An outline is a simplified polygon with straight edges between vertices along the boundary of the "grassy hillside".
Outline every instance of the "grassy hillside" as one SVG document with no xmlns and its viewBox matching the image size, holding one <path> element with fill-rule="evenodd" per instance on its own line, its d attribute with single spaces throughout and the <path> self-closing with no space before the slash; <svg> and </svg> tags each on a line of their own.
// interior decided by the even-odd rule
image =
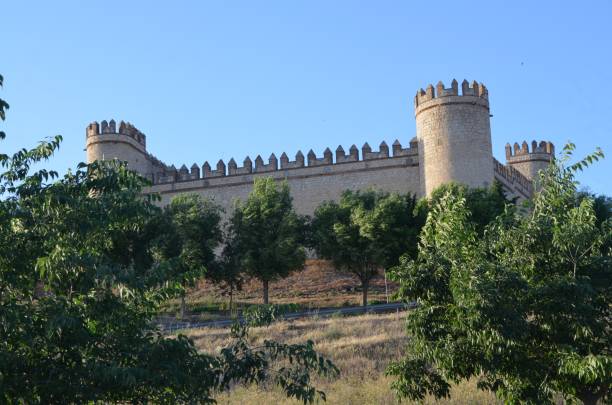
<svg viewBox="0 0 612 405">
<path fill-rule="evenodd" d="M 312 308 L 335 307 L 361 304 L 361 291 L 358 279 L 350 274 L 343 274 L 335 271 L 329 262 L 322 260 L 307 260 L 304 270 L 297 272 L 286 278 L 270 284 L 270 302 L 274 304 L 295 304 L 304 309 Z M 187 300 L 189 311 L 200 319 L 212 319 L 225 316 L 229 300 L 228 291 L 209 282 L 203 281 L 196 287 L 189 290 Z M 258 303 L 262 301 L 262 290 L 261 283 L 256 280 L 250 280 L 245 283 L 242 290 L 234 293 L 234 302 L 241 306 Z M 385 283 L 384 275 L 380 274 L 372 280 L 370 286 L 369 299 L 370 303 L 386 302 Z M 174 314 L 178 312 L 179 300 L 174 300 L 169 302 L 164 311 L 168 314 Z M 389 296 L 395 291 L 395 285 L 388 281 L 387 288 Z"/>
<path fill-rule="evenodd" d="M 369 315 L 350 317 L 338 317 L 323 319 L 309 319 L 276 323 L 267 328 L 253 328 L 251 337 L 255 343 L 268 339 L 274 339 L 288 343 L 299 343 L 310 339 L 314 341 L 318 350 L 332 359 L 341 371 L 341 377 L 334 381 L 317 381 L 317 387 L 323 389 L 327 395 L 327 404 L 399 404 L 389 386 L 391 379 L 384 376 L 384 371 L 389 362 L 401 357 L 402 349 L 407 342 L 404 326 L 404 312 L 399 314 Z M 263 389 L 256 387 L 238 387 L 230 394 L 222 394 L 218 399 L 220 404 L 266 405 L 271 404 L 300 404 L 295 401 L 290 401 L 274 387 Z M 454 404 L 487 404 L 498 403 L 492 394 L 482 392 L 477 390 L 474 382 L 465 382 L 453 387 L 453 396 L 450 400 L 436 401 L 429 397 L 425 403 Z M 201 350 L 215 352 L 225 345 L 228 333 L 228 329 L 204 329 L 187 332 Z"/>
</svg>

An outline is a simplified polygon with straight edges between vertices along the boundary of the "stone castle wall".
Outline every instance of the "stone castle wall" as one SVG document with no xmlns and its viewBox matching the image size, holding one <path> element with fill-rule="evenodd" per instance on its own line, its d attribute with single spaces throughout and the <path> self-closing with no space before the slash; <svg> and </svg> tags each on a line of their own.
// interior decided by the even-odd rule
<svg viewBox="0 0 612 405">
<path fill-rule="evenodd" d="M 258 177 L 271 177 L 278 180 L 287 180 L 292 194 L 294 206 L 298 213 L 312 215 L 316 207 L 322 202 L 328 200 L 338 200 L 344 189 L 357 190 L 371 188 L 391 192 L 416 192 L 419 188 L 418 156 L 416 151 L 403 148 L 402 153 L 390 157 L 379 152 L 366 152 L 366 160 L 359 160 L 359 156 L 354 155 L 348 160 L 342 158 L 342 154 L 336 154 L 336 161 L 330 156 L 316 159 L 311 153 L 310 165 L 300 164 L 299 157 L 293 162 L 285 161 L 284 167 L 278 168 L 271 167 L 272 163 L 254 168 L 236 168 L 225 173 L 220 170 L 224 165 L 220 164 L 211 176 L 198 177 L 194 170 L 181 174 L 180 169 L 175 176 L 159 178 L 162 182 L 153 185 L 149 191 L 161 194 L 163 206 L 175 196 L 182 193 L 191 192 L 210 198 L 225 209 L 226 213 L 231 212 L 234 202 L 239 199 L 244 201 L 252 189 L 254 179 Z"/>
<path fill-rule="evenodd" d="M 536 179 L 539 171 L 545 169 L 549 164 L 554 153 L 554 145 L 550 142 L 542 141 L 538 144 L 534 139 L 530 148 L 525 140 L 520 147 L 518 143 L 514 143 L 514 151 L 508 142 L 506 145 L 506 159 L 508 164 L 530 179 Z"/>
<path fill-rule="evenodd" d="M 467 81 L 462 82 L 462 93 L 459 95 L 458 82 L 454 79 L 450 88 L 446 88 L 440 81 L 435 88 L 430 84 L 426 90 L 420 90 L 415 97 L 415 109 L 417 137 L 419 143 L 421 175 L 423 180 L 424 194 L 428 195 L 440 185 L 453 181 L 473 187 L 489 186 L 493 180 L 493 168 L 488 93 L 485 86 L 476 82 L 470 87 Z"/>
<path fill-rule="evenodd" d="M 503 164 L 493 157 L 493 162 L 494 178 L 502 184 L 506 192 L 508 199 L 517 198 L 519 203 L 520 202 L 531 197 L 533 192 L 533 187 L 532 180 L 526 177 L 520 172 L 512 166 Z"/>
<path fill-rule="evenodd" d="M 247 156 L 240 167 L 233 158 L 227 164 L 220 159 L 213 168 L 208 162 L 179 167 L 168 166 L 146 151 L 146 136 L 129 123 L 121 122 L 117 130 L 115 120 L 90 123 L 86 130 L 87 161 L 116 158 L 127 162 L 129 166 L 154 182 L 148 191 L 161 194 L 163 206 L 180 193 L 195 193 L 213 199 L 229 214 L 236 200 L 245 200 L 252 189 L 254 179 L 258 177 L 272 177 L 278 180 L 288 180 L 296 210 L 300 214 L 312 215 L 317 206 L 327 200 L 337 200 L 343 191 L 371 188 L 391 192 L 414 193 L 419 197 L 429 194 L 437 186 L 452 181 L 475 187 L 487 185 L 495 179 L 500 181 L 510 196 L 521 200 L 529 198 L 533 191 L 532 180 L 538 171 L 547 165 L 554 154 L 554 146 L 548 142 L 534 143 L 530 152 L 525 141 L 522 148 L 506 146 L 507 165 L 500 163 L 492 155 L 488 92 L 485 85 L 463 81 L 460 95 L 458 82 L 454 80 L 448 89 L 440 82 L 435 88 L 431 85 L 417 92 L 415 99 L 415 112 L 417 124 L 417 135 L 405 149 L 398 140 L 390 147 L 383 141 L 376 152 L 366 143 L 360 150 L 354 145 L 346 152 L 340 145 L 334 153 L 328 148 L 318 157 L 312 150 L 305 156 L 299 151 L 291 161 L 285 152 L 278 158 L 273 153 L 265 162 L 259 155 L 253 161 Z"/>
<path fill-rule="evenodd" d="M 151 173 L 156 172 L 163 171 L 165 166 L 163 163 L 147 152 L 146 147 L 146 136 L 132 125 L 121 121 L 118 130 L 114 120 L 102 121 L 100 125 L 96 122 L 91 123 L 86 130 L 86 151 L 88 163 L 98 160 L 107 160 L 116 159 L 128 162 L 129 167 L 138 172 L 146 176 L 151 177 Z"/>
</svg>

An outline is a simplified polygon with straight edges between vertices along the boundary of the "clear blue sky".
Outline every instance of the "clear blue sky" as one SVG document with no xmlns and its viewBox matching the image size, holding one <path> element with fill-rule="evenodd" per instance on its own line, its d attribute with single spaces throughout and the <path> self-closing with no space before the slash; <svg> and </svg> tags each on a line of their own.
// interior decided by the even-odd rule
<svg viewBox="0 0 612 405">
<path fill-rule="evenodd" d="M 0 94 L 11 106 L 4 128 L 9 137 L 0 147 L 4 152 L 31 145 L 47 135 L 63 134 L 63 147 L 50 165 L 62 172 L 84 159 L 85 126 L 91 121 L 114 118 L 130 121 L 147 135 L 148 149 L 163 161 L 176 164 L 235 159 L 241 164 L 243 157 L 286 152 L 292 157 L 299 148 L 305 153 L 311 148 L 320 156 L 325 147 L 360 145 L 367 141 L 373 146 L 399 138 L 404 145 L 416 134 L 412 99 L 417 89 L 442 79 L 448 85 L 452 78 L 483 81 L 490 90 L 494 154 L 503 161 L 506 141 L 552 140 L 560 148 L 568 139 L 577 143 L 579 156 L 601 146 L 609 157 L 581 176 L 582 183 L 596 192 L 612 195 L 612 2 L 608 1 L 336 1 L 57 1 L 9 1 L 0 4 L 0 72 L 5 78 L 5 88 Z"/>
</svg>

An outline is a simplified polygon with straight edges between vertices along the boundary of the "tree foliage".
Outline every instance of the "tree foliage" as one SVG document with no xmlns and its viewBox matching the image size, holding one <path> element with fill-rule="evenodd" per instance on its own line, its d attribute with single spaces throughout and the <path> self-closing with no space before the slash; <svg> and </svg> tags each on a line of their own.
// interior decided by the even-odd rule
<svg viewBox="0 0 612 405">
<path fill-rule="evenodd" d="M 160 220 L 164 222 L 163 242 L 160 247 L 160 253 L 165 260 L 176 260 L 174 279 L 175 277 L 184 287 L 193 286 L 195 282 L 205 276 L 215 280 L 218 276 L 217 263 L 215 249 L 222 243 L 222 232 L 220 227 L 221 217 L 221 208 L 210 201 L 195 194 L 186 194 L 175 197 L 165 208 Z M 185 291 L 181 295 L 181 318 L 185 315 Z"/>
<path fill-rule="evenodd" d="M 466 197 L 447 191 L 432 208 L 422 233 L 416 261 L 406 256 L 393 271 L 393 278 L 400 283 L 399 296 L 405 300 L 416 300 L 419 306 L 408 315 L 407 328 L 411 339 L 404 359 L 390 366 L 388 373 L 397 377 L 393 386 L 399 395 L 419 400 L 429 393 L 439 397 L 448 396 L 450 383 L 477 377 L 480 389 L 491 390 L 510 403 L 552 403 L 555 392 L 570 401 L 580 400 L 590 405 L 602 398 L 608 398 L 612 374 L 611 340 L 612 254 L 609 245 L 612 235 L 612 220 L 598 222 L 591 197 L 577 198 L 575 172 L 603 156 L 599 150 L 578 163 L 567 164 L 573 148 L 571 144 L 565 148 L 565 157 L 551 165 L 541 176 L 541 189 L 534 195 L 530 212 L 521 214 L 508 210 L 480 232 L 471 220 Z"/>
<path fill-rule="evenodd" d="M 343 193 L 339 202 L 328 201 L 322 204 L 316 209 L 312 224 L 312 244 L 319 256 L 331 260 L 336 268 L 353 274 L 362 282 L 363 304 L 366 307 L 369 282 L 380 270 L 396 264 L 403 253 L 416 254 L 417 237 L 422 225 L 419 217 L 414 214 L 416 199 L 411 195 L 390 194 L 376 191 L 352 191 L 348 190 Z"/>
<path fill-rule="evenodd" d="M 253 189 L 245 202 L 238 202 L 230 221 L 230 231 L 229 244 L 233 250 L 232 254 L 237 254 L 240 265 L 246 273 L 262 281 L 263 287 L 263 303 L 268 305 L 268 296 L 269 282 L 288 276 L 292 272 L 302 268 L 305 260 L 305 220 L 296 214 L 293 209 L 288 185 L 285 181 L 279 185 L 271 178 L 259 178 L 255 180 Z"/>
<path fill-rule="evenodd" d="M 605 222 L 612 219 L 612 197 L 604 195 L 599 195 L 586 191 L 581 191 L 577 193 L 577 204 L 579 204 L 585 199 L 591 199 L 593 203 L 593 209 L 596 219 L 595 226 L 600 227 Z M 612 249 L 612 240 L 607 241 L 603 246 L 604 251 L 608 249 Z"/>
<path fill-rule="evenodd" d="M 199 353 L 191 340 L 184 336 L 166 337 L 152 328 L 152 319 L 162 302 L 182 292 L 179 261 L 165 258 L 160 253 L 164 247 L 166 232 L 161 209 L 154 204 L 156 197 L 141 192 L 147 181 L 116 161 L 96 162 L 89 165 L 80 164 L 75 172 L 59 178 L 56 172 L 32 168 L 50 157 L 59 146 L 62 137 L 58 136 L 41 143 L 33 149 L 23 149 L 11 155 L 0 155 L 0 341 L 0 403 L 86 403 L 97 402 L 212 403 L 216 392 L 227 389 L 237 382 L 259 382 L 273 380 L 289 395 L 309 403 L 318 395 L 310 380 L 310 373 L 335 374 L 335 367 L 316 353 L 311 342 L 301 345 L 287 345 L 269 341 L 260 347 L 250 347 L 245 329 L 235 328 L 229 345 L 219 354 Z M 2 101 L 0 107 L 2 119 L 8 105 Z"/>
<path fill-rule="evenodd" d="M 212 281 L 225 287 L 229 292 L 230 299 L 229 304 L 229 312 L 232 313 L 233 309 L 233 295 L 235 290 L 241 290 L 244 280 L 245 272 L 240 261 L 241 259 L 238 247 L 239 239 L 232 233 L 231 226 L 230 229 L 226 229 L 224 239 L 224 245 L 220 256 L 218 259 L 212 275 Z"/>
<path fill-rule="evenodd" d="M 502 184 L 498 181 L 494 181 L 490 187 L 484 187 L 470 188 L 463 184 L 451 183 L 445 184 L 440 186 L 433 191 L 430 196 L 419 201 L 419 206 L 417 210 L 422 217 L 426 218 L 427 212 L 439 202 L 449 192 L 461 197 L 465 198 L 465 205 L 470 214 L 469 219 L 475 226 L 478 233 L 482 234 L 486 226 L 494 220 L 507 209 L 514 209 L 516 203 L 516 199 L 511 200 L 507 199 Z"/>
</svg>

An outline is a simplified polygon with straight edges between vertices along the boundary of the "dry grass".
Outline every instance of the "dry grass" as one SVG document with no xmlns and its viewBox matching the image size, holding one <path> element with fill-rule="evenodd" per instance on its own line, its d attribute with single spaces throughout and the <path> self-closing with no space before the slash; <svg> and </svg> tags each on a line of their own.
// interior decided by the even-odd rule
<svg viewBox="0 0 612 405">
<path fill-rule="evenodd" d="M 304 342 L 308 339 L 313 340 L 318 351 L 331 358 L 341 371 L 341 376 L 335 381 L 317 380 L 317 387 L 327 393 L 327 404 L 399 404 L 390 388 L 391 379 L 383 375 L 389 362 L 400 358 L 407 340 L 405 335 L 403 313 L 395 314 L 367 315 L 351 317 L 336 317 L 324 319 L 309 319 L 275 323 L 267 328 L 254 328 L 250 336 L 255 344 L 265 339 L 273 339 L 291 344 Z M 228 394 L 221 394 L 218 399 L 220 404 L 246 404 L 250 405 L 279 404 L 296 404 L 300 402 L 288 400 L 277 388 L 263 389 L 256 387 L 238 387 Z M 492 394 L 476 390 L 474 382 L 466 382 L 453 387 L 452 400 L 437 400 L 428 397 L 425 403 L 456 404 L 485 404 L 498 403 Z M 216 352 L 227 343 L 228 332 L 226 329 L 203 329 L 187 333 L 195 342 L 199 349 L 209 352 Z"/>
<path fill-rule="evenodd" d="M 336 271 L 330 263 L 324 260 L 308 260 L 303 270 L 294 273 L 286 278 L 270 284 L 270 302 L 275 304 L 294 303 L 307 307 L 336 307 L 350 305 L 359 305 L 361 301 L 361 293 L 360 284 L 357 278 L 350 274 L 343 274 Z M 204 281 L 189 292 L 188 300 L 193 303 L 228 301 L 228 292 L 208 282 Z M 260 282 L 256 280 L 247 281 L 242 290 L 235 293 L 235 300 L 244 303 L 261 303 L 262 297 L 262 287 Z M 373 279 L 370 284 L 369 297 L 370 301 L 386 301 L 384 275 L 380 274 Z M 389 294 L 395 291 L 394 283 L 388 283 Z"/>
</svg>

